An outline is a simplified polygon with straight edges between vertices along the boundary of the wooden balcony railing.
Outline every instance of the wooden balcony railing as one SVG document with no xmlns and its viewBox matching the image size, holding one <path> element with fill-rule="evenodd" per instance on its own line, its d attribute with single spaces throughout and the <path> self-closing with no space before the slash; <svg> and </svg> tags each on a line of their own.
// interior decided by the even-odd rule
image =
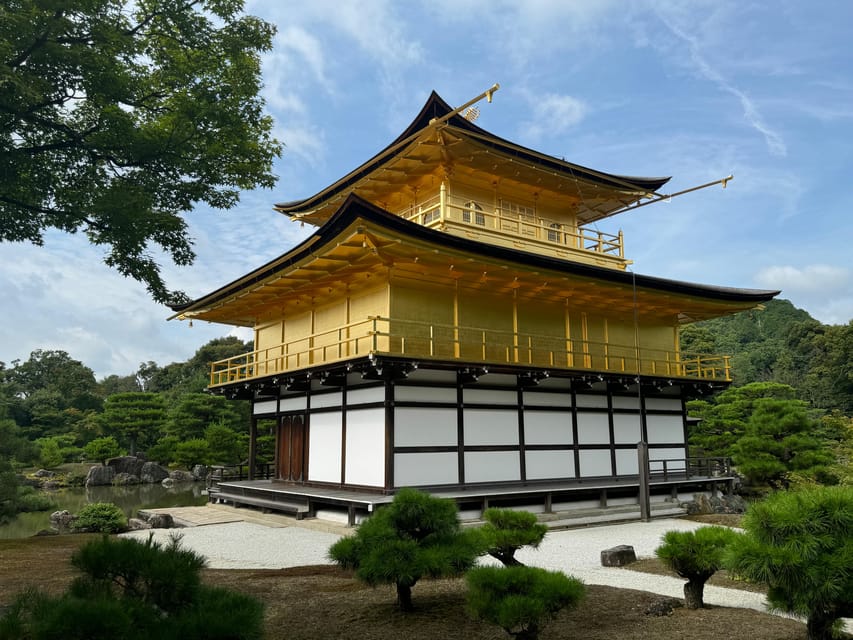
<svg viewBox="0 0 853 640">
<path fill-rule="evenodd" d="M 731 381 L 729 356 L 701 354 L 689 355 L 665 350 L 553 336 L 509 332 L 490 329 L 439 324 L 374 316 L 335 329 L 219 361 L 211 365 L 210 386 L 215 386 L 274 375 L 371 354 L 404 356 L 417 359 L 458 360 L 487 364 L 512 364 L 555 369 L 696 379 L 712 381 Z"/>
<path fill-rule="evenodd" d="M 520 242 L 534 249 L 538 246 L 571 253 L 590 253 L 609 258 L 620 264 L 624 263 L 624 244 L 622 231 L 615 235 L 582 227 L 572 227 L 561 222 L 533 214 L 527 215 L 485 203 L 439 195 L 409 207 L 399 213 L 402 217 L 428 227 L 439 227 L 449 222 L 466 227 L 472 232 L 482 233 L 486 239 L 490 236 L 501 237 L 513 242 Z"/>
</svg>

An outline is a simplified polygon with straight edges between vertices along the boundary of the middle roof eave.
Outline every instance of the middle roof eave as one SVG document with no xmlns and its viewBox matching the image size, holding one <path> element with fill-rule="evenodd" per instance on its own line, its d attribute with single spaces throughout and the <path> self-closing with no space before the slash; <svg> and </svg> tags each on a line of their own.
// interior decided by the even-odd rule
<svg viewBox="0 0 853 640">
<path fill-rule="evenodd" d="M 264 283 L 298 265 L 302 260 L 324 253 L 341 234 L 359 220 L 367 224 L 374 224 L 390 232 L 444 249 L 498 261 L 504 264 L 514 264 L 599 280 L 615 284 L 634 286 L 640 289 L 698 297 L 707 300 L 753 306 L 769 300 L 778 295 L 779 291 L 742 289 L 699 284 L 641 275 L 609 268 L 569 261 L 488 244 L 430 229 L 387 212 L 352 194 L 328 222 L 297 247 L 244 276 L 188 304 L 173 307 L 174 317 L 201 313 Z"/>
</svg>

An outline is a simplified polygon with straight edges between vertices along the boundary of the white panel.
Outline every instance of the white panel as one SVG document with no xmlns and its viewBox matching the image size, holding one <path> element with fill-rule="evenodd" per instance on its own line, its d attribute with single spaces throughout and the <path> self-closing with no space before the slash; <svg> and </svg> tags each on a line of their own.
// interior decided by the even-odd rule
<svg viewBox="0 0 853 640">
<path fill-rule="evenodd" d="M 394 443 L 396 447 L 419 446 L 455 446 L 457 442 L 457 410 L 449 408 L 417 408 L 397 407 L 395 411 L 395 434 Z"/>
<path fill-rule="evenodd" d="M 615 450 L 617 475 L 637 475 L 639 472 L 638 454 L 636 450 Z"/>
<path fill-rule="evenodd" d="M 575 478 L 573 451 L 568 450 L 560 450 L 558 451 L 526 451 L 526 476 L 528 480 L 544 479 Z"/>
<path fill-rule="evenodd" d="M 659 462 L 655 463 L 655 461 L 667 460 L 667 471 L 685 471 L 685 465 L 686 451 L 682 448 L 659 448 L 657 449 L 649 447 L 650 468 L 652 472 L 663 472 L 663 464 Z"/>
<path fill-rule="evenodd" d="M 618 444 L 637 444 L 641 439 L 641 425 L 640 423 L 641 417 L 639 413 L 637 414 L 613 414 L 614 434 L 614 442 Z"/>
<path fill-rule="evenodd" d="M 620 396 L 614 396 L 612 399 L 612 405 L 614 408 L 625 409 L 632 409 L 638 411 L 640 406 L 639 398 L 635 396 L 630 397 Z"/>
<path fill-rule="evenodd" d="M 599 476 L 611 476 L 612 474 L 610 459 L 610 450 L 583 450 L 579 452 L 580 471 L 580 475 L 584 477 Z"/>
<path fill-rule="evenodd" d="M 680 399 L 676 398 L 663 398 L 657 397 L 655 398 L 646 398 L 645 405 L 647 410 L 668 410 L 682 412 L 682 405 Z"/>
<path fill-rule="evenodd" d="M 608 414 L 604 413 L 591 413 L 578 411 L 577 415 L 578 427 L 578 440 L 579 444 L 610 444 L 610 440 Z"/>
<path fill-rule="evenodd" d="M 359 389 L 352 389 L 347 391 L 347 406 L 351 405 L 364 404 L 378 402 L 384 402 L 385 398 L 385 385 Z"/>
<path fill-rule="evenodd" d="M 253 414 L 255 415 L 271 413 L 275 413 L 277 409 L 278 400 L 271 400 L 269 401 L 259 402 L 254 404 L 253 409 Z"/>
<path fill-rule="evenodd" d="M 503 451 L 499 452 L 468 452 L 464 453 L 466 483 L 475 482 L 520 481 L 520 474 L 519 453 L 514 451 Z"/>
<path fill-rule="evenodd" d="M 458 454 L 454 452 L 441 452 L 437 453 L 397 453 L 394 457 L 394 483 L 395 487 L 427 485 L 454 484 L 458 483 Z"/>
<path fill-rule="evenodd" d="M 560 407 L 571 408 L 571 397 L 569 394 L 555 393 L 546 393 L 525 391 L 523 394 L 523 400 L 525 405 L 553 407 Z"/>
<path fill-rule="evenodd" d="M 280 402 L 280 411 L 282 412 L 306 410 L 307 406 L 307 397 L 303 394 L 298 396 L 294 396 L 282 398 Z"/>
<path fill-rule="evenodd" d="M 576 403 L 578 407 L 603 408 L 608 408 L 607 398 L 606 396 L 598 395 L 586 395 L 578 394 L 576 397 Z"/>
<path fill-rule="evenodd" d="M 351 484 L 357 484 L 369 486 L 384 486 L 385 465 L 384 460 L 385 432 L 384 408 L 369 409 L 348 411 L 347 416 L 346 443 L 346 463 L 345 482 Z"/>
<path fill-rule="evenodd" d="M 464 439 L 466 445 L 511 445 L 518 444 L 518 411 L 508 411 L 484 409 L 464 409 Z"/>
<path fill-rule="evenodd" d="M 335 392 L 311 395 L 311 408 L 340 407 L 342 403 L 342 395 L 340 391 Z"/>
<path fill-rule="evenodd" d="M 568 412 L 527 411 L 524 415 L 525 444 L 573 444 L 572 421 L 572 414 Z"/>
<path fill-rule="evenodd" d="M 670 415 L 647 415 L 647 435 L 649 443 L 662 444 L 679 444 L 684 442 L 685 433 L 683 420 L 682 416 Z"/>
<path fill-rule="evenodd" d="M 463 399 L 466 404 L 511 405 L 517 405 L 518 401 L 518 396 L 516 390 L 499 390 L 483 389 L 465 388 L 463 394 Z"/>
<path fill-rule="evenodd" d="M 342 421 L 340 411 L 311 415 L 309 433 L 309 456 L 308 465 L 309 481 L 341 483 L 341 437 Z"/>
<path fill-rule="evenodd" d="M 457 388 L 451 388 L 421 387 L 399 386 L 395 388 L 395 400 L 401 402 L 447 403 L 457 403 Z"/>
</svg>

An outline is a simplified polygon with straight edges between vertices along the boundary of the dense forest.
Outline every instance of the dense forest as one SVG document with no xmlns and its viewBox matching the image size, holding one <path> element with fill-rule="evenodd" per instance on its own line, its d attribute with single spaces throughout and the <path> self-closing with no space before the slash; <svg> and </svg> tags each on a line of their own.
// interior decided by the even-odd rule
<svg viewBox="0 0 853 640">
<path fill-rule="evenodd" d="M 37 350 L 25 361 L 0 362 L 0 520 L 15 508 L 16 470 L 36 466 L 51 468 L 70 461 L 96 461 L 127 453 L 141 452 L 162 464 L 233 464 L 245 459 L 248 449 L 249 404 L 206 393 L 209 363 L 252 350 L 252 345 L 232 337 L 216 339 L 201 347 L 188 361 L 161 366 L 154 362 L 141 363 L 137 371 L 124 376 L 112 375 L 98 381 L 90 368 L 64 351 Z M 718 396 L 693 400 L 688 406 L 691 415 L 701 419 L 690 426 L 691 455 L 731 456 L 748 483 L 763 487 L 787 486 L 793 483 L 853 483 L 849 461 L 853 453 L 853 325 L 824 325 L 783 299 L 753 311 L 687 326 L 682 332 L 682 351 L 694 353 L 726 353 L 732 356 L 734 384 Z M 272 457 L 273 435 L 263 434 L 258 444 L 261 461 Z"/>
</svg>

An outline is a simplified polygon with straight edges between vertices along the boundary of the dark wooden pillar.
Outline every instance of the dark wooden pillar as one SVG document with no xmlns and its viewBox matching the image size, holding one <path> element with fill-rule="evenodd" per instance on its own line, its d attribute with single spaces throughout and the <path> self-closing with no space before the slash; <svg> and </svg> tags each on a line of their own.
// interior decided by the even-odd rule
<svg viewBox="0 0 853 640">
<path fill-rule="evenodd" d="M 255 480 L 256 470 L 257 426 L 257 419 L 253 416 L 251 419 L 250 424 L 249 457 L 248 480 Z"/>
</svg>

